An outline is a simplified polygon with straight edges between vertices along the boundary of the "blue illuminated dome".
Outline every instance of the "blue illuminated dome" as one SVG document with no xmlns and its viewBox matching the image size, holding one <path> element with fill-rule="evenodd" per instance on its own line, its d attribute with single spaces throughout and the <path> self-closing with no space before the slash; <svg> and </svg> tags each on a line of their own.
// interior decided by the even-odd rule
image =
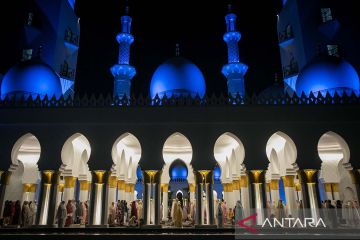
<svg viewBox="0 0 360 240">
<path fill-rule="evenodd" d="M 183 179 L 183 180 L 187 179 L 188 171 L 188 170 L 185 163 L 182 160 L 178 159 L 171 164 L 169 172 L 171 180 L 172 179 Z"/>
<path fill-rule="evenodd" d="M 2 98 L 5 98 L 7 95 L 11 97 L 15 96 L 17 98 L 22 96 L 27 97 L 31 96 L 35 98 L 39 95 L 42 99 L 46 94 L 50 98 L 55 95 L 57 98 L 61 96 L 62 90 L 60 80 L 58 76 L 50 66 L 46 64 L 39 60 L 34 59 L 22 62 L 17 64 L 8 71 L 5 75 L 1 84 L 1 90 Z"/>
<path fill-rule="evenodd" d="M 327 91 L 333 96 L 337 91 L 341 95 L 345 92 L 350 95 L 352 91 L 357 95 L 359 94 L 359 77 L 356 71 L 352 65 L 346 61 L 342 59 L 335 57 L 328 56 L 317 59 L 303 68 L 303 69 L 299 75 L 296 84 L 296 92 L 299 97 L 303 92 L 308 96 L 312 91 L 316 97 L 319 92 L 324 95 L 325 95 Z"/>
<path fill-rule="evenodd" d="M 166 93 L 166 96 L 171 97 L 172 95 L 179 96 L 181 95 L 186 96 L 190 95 L 194 98 L 197 94 L 202 98 L 205 94 L 206 90 L 206 86 L 204 78 L 202 73 L 198 67 L 190 61 L 184 58 L 180 57 L 176 57 L 166 61 L 158 67 L 153 75 L 150 86 L 150 95 L 152 99 L 158 94 L 162 98 Z"/>
</svg>

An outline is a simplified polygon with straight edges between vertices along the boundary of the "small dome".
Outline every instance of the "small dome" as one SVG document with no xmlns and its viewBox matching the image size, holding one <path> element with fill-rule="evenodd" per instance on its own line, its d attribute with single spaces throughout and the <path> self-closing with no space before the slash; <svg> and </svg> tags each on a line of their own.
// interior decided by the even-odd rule
<svg viewBox="0 0 360 240">
<path fill-rule="evenodd" d="M 359 90 L 359 77 L 356 71 L 352 65 L 346 61 L 336 57 L 328 56 L 319 58 L 309 64 L 303 68 L 299 75 L 297 79 L 296 86 L 296 92 L 299 97 L 303 92 L 308 96 L 312 91 L 316 96 L 320 91 L 323 95 L 327 92 L 334 96 L 336 90 L 340 94 L 346 93 L 350 95 L 353 90 L 358 96 Z"/>
<path fill-rule="evenodd" d="M 271 86 L 263 90 L 258 96 L 260 98 L 268 99 L 269 98 L 280 98 L 285 96 L 284 87 L 280 85 L 277 83 L 276 83 Z"/>
<path fill-rule="evenodd" d="M 11 96 L 19 97 L 23 96 L 27 98 L 31 95 L 36 98 L 38 94 L 42 99 L 46 94 L 50 98 L 54 96 L 61 97 L 62 91 L 60 80 L 58 76 L 50 66 L 46 64 L 39 60 L 32 59 L 27 61 L 21 62 L 17 64 L 8 71 L 5 75 L 1 84 L 1 97 L 4 98 L 8 95 Z"/>
<path fill-rule="evenodd" d="M 187 179 L 188 174 L 188 170 L 186 165 L 182 160 L 178 159 L 171 164 L 169 171 L 170 170 L 169 174 L 171 179 Z"/>
<path fill-rule="evenodd" d="M 206 90 L 206 86 L 204 78 L 202 73 L 198 67 L 190 61 L 184 58 L 180 57 L 176 57 L 166 61 L 158 67 L 153 75 L 150 86 L 150 95 L 153 99 L 157 93 L 161 99 L 165 94 L 169 97 L 173 95 L 180 96 L 180 95 L 187 96 L 190 94 L 194 98 L 198 93 L 200 97 L 204 97 Z"/>
</svg>

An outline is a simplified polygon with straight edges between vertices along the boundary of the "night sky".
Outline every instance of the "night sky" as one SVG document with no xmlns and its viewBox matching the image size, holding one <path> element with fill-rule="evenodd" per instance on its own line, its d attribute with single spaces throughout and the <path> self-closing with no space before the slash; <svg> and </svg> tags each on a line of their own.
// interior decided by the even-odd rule
<svg viewBox="0 0 360 240">
<path fill-rule="evenodd" d="M 246 81 L 246 89 L 249 94 L 256 93 L 273 84 L 275 72 L 281 77 L 281 68 L 276 29 L 276 14 L 280 6 L 279 1 L 275 0 L 257 1 L 247 1 L 243 0 L 231 1 L 215 0 L 209 1 L 181 0 L 163 1 L 155 0 L 149 1 L 129 0 L 130 14 L 133 19 L 132 30 L 135 40 L 131 48 L 131 64 L 136 67 L 137 73 L 132 82 L 132 93 L 149 95 L 149 88 L 151 77 L 155 70 L 161 63 L 175 55 L 175 44 L 180 43 L 180 55 L 194 62 L 202 71 L 206 80 L 208 94 L 226 92 L 226 79 L 221 73 L 221 68 L 227 61 L 227 47 L 222 37 L 226 29 L 224 17 L 227 12 L 227 4 L 232 3 L 234 11 L 238 16 L 238 28 L 243 36 L 239 44 L 241 61 L 250 67 L 245 77 Z M 90 1 L 86 0 L 77 0 L 76 11 L 81 20 L 81 34 L 75 90 L 80 93 L 95 93 L 112 94 L 113 78 L 110 72 L 110 67 L 117 62 L 119 46 L 115 38 L 120 29 L 120 17 L 124 12 L 125 0 Z M 17 61 L 21 53 L 10 53 L 7 46 L 1 57 L 1 62 L 8 61 L 0 66 L 1 73 L 5 73 L 7 69 Z M 16 31 L 21 31 L 10 27 L 7 31 L 16 37 Z M 17 10 L 12 16 L 10 8 L 10 18 L 20 14 Z M 7 39 L 9 45 L 14 44 L 14 39 Z"/>
</svg>

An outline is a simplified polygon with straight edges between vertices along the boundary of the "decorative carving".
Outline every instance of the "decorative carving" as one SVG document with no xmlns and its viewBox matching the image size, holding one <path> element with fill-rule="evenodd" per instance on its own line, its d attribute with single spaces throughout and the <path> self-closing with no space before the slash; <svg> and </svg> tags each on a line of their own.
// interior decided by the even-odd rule
<svg viewBox="0 0 360 240">
<path fill-rule="evenodd" d="M 360 97 L 353 92 L 349 95 L 345 92 L 341 94 L 336 92 L 332 97 L 328 92 L 324 96 L 319 92 L 316 96 L 312 93 L 307 97 L 304 93 L 299 97 L 295 93 L 291 96 L 287 94 L 283 96 L 265 96 L 259 97 L 255 95 L 248 97 L 242 97 L 238 94 L 235 96 L 230 95 L 226 96 L 222 95 L 218 96 L 214 94 L 210 96 L 204 96 L 202 99 L 198 94 L 194 97 L 188 96 L 168 96 L 164 95 L 161 99 L 158 95 L 152 99 L 148 96 L 144 97 L 143 95 L 133 96 L 112 97 L 110 94 L 106 96 L 93 94 L 89 96 L 85 94 L 81 98 L 79 95 L 71 96 L 72 95 L 58 97 L 54 96 L 31 96 L 8 95 L 4 98 L 0 100 L 0 108 L 58 108 L 87 107 L 109 107 L 113 108 L 132 107 L 172 107 L 195 106 L 199 107 L 206 106 L 227 106 L 231 107 L 236 106 L 261 105 L 350 105 L 356 105 L 360 104 Z"/>
</svg>

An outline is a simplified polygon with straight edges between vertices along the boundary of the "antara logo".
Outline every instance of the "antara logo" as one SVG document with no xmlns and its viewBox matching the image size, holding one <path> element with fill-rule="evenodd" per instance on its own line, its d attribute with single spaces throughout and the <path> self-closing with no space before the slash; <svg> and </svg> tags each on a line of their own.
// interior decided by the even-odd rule
<svg viewBox="0 0 360 240">
<path fill-rule="evenodd" d="M 267 227 L 272 228 L 278 227 L 285 228 L 283 227 L 290 228 L 305 228 L 309 227 L 311 228 L 322 227 L 326 228 L 326 224 L 324 222 L 322 218 L 320 218 L 317 220 L 313 218 L 304 218 L 303 221 L 299 218 L 283 218 L 279 220 L 275 218 L 266 218 L 263 223 L 262 222 L 261 228 Z M 258 233 L 258 230 L 251 227 L 256 225 L 256 220 L 257 214 L 254 214 L 244 219 L 238 221 L 238 225 L 243 228 L 253 233 Z M 252 221 L 251 226 L 247 225 L 245 225 L 245 222 L 250 220 Z"/>
<path fill-rule="evenodd" d="M 315 228 L 320 226 L 326 228 L 326 226 L 322 218 L 320 218 L 317 220 L 313 218 L 304 218 L 303 222 L 301 219 L 297 218 L 282 218 L 281 221 L 275 218 L 270 219 L 266 218 L 262 225 L 262 227 L 271 227 L 269 228 L 279 227 L 284 228 L 282 227 L 293 228 L 300 228 L 298 227 L 305 228 L 309 227 L 313 228 L 315 227 Z"/>
</svg>

